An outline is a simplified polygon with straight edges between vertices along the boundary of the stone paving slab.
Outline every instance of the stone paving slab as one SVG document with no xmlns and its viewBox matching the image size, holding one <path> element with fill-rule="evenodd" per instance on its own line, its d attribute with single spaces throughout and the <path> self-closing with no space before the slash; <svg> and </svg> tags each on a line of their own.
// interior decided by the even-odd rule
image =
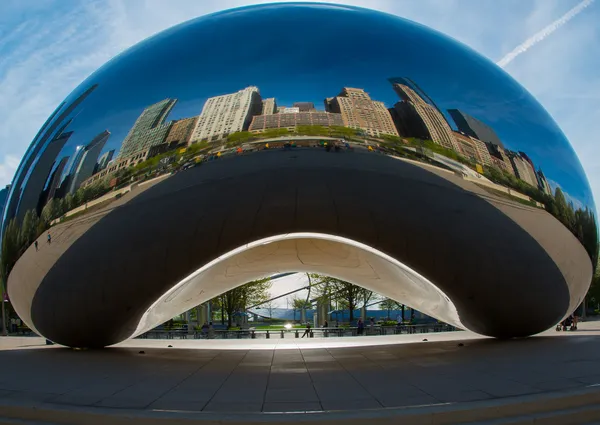
<svg viewBox="0 0 600 425">
<path fill-rule="evenodd" d="M 130 340 L 111 348 L 95 351 L 76 351 L 58 346 L 46 346 L 42 338 L 0 338 L 0 362 L 5 366 L 0 377 L 0 395 L 7 399 L 65 405 L 127 409 L 220 412 L 293 412 L 368 409 L 469 402 L 579 388 L 600 383 L 598 368 L 600 357 L 600 322 L 584 322 L 577 332 L 557 332 L 552 330 L 535 337 L 520 340 L 498 341 L 463 332 L 385 337 L 359 337 L 334 340 L 271 341 L 267 340 Z"/>
</svg>

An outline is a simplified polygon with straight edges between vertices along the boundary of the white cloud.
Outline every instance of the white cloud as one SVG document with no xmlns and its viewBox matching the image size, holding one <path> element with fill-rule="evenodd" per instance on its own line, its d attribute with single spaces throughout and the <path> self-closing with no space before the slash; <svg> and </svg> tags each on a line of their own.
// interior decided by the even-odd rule
<svg viewBox="0 0 600 425">
<path fill-rule="evenodd" d="M 538 43 L 542 41 L 581 12 L 587 7 L 592 4 L 595 0 L 583 0 L 558 19 L 553 22 L 529 38 L 519 45 L 497 62 L 497 66 L 504 67 L 514 60 L 516 57 L 525 52 Z"/>
</svg>

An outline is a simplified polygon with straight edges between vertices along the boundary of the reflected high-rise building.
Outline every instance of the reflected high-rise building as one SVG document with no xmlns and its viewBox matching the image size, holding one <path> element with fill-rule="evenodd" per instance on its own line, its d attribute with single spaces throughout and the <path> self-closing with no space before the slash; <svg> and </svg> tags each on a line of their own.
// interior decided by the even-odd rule
<svg viewBox="0 0 600 425">
<path fill-rule="evenodd" d="M 200 116 L 196 116 L 194 117 L 188 118 L 175 121 L 172 125 L 170 130 L 165 140 L 165 143 L 170 146 L 188 146 L 191 142 L 191 138 L 195 127 Z"/>
<path fill-rule="evenodd" d="M 344 126 L 344 122 L 340 113 L 319 112 L 299 112 L 297 113 L 282 113 L 267 115 L 258 115 L 254 117 L 248 131 L 255 132 L 260 132 L 271 129 L 287 128 L 291 131 L 298 126 L 320 126 L 324 127 L 339 126 Z"/>
<path fill-rule="evenodd" d="M 50 141 L 44 150 L 40 155 L 38 160 L 24 187 L 18 206 L 16 217 L 19 223 L 21 222 L 27 211 L 34 209 L 39 216 L 40 211 L 38 210 L 40 201 L 40 197 L 44 191 L 52 169 L 55 164 L 55 160 L 62 149 L 72 135 L 72 131 L 62 133 Z"/>
<path fill-rule="evenodd" d="M 493 166 L 492 159 L 485 143 L 477 139 L 458 132 L 454 132 L 454 137 L 460 149 L 458 152 L 464 156 L 476 162 L 486 166 Z"/>
<path fill-rule="evenodd" d="M 88 145 L 84 146 L 80 149 L 72 166 L 71 171 L 72 179 L 69 191 L 71 193 L 75 192 L 80 187 L 82 182 L 93 175 L 99 155 L 109 138 L 111 133 L 107 130 L 105 130 L 93 138 Z"/>
<path fill-rule="evenodd" d="M 275 98 L 267 98 L 262 100 L 262 108 L 261 115 L 271 115 L 277 113 L 277 106 Z"/>
<path fill-rule="evenodd" d="M 455 139 L 451 128 L 446 119 L 437 107 L 433 100 L 410 79 L 401 77 L 396 77 L 389 79 L 395 91 L 402 100 L 401 104 L 396 104 L 394 108 L 396 112 L 396 120 L 400 126 L 399 130 L 409 132 L 405 136 L 424 138 L 429 138 L 434 142 L 446 148 L 458 151 L 460 150 Z M 424 127 L 429 137 L 424 137 L 425 134 Z"/>
<path fill-rule="evenodd" d="M 113 158 L 115 151 L 114 149 L 108 151 L 101 155 L 98 161 L 96 169 L 94 172 L 95 173 L 99 172 L 105 169 Z"/>
<path fill-rule="evenodd" d="M 55 168 L 50 178 L 50 182 L 46 191 L 46 195 L 45 200 L 43 204 L 56 197 L 57 191 L 61 183 L 63 173 L 68 162 L 70 158 L 69 156 L 63 157 Z M 43 208 L 43 205 L 40 207 Z"/>
<path fill-rule="evenodd" d="M 538 185 L 539 189 L 547 195 L 551 196 L 553 195 L 551 186 L 550 185 L 547 179 L 541 169 L 539 169 L 536 174 L 537 174 Z"/>
<path fill-rule="evenodd" d="M 57 134 L 61 134 L 72 120 L 65 121 L 76 109 L 99 85 L 93 84 L 72 102 L 67 106 L 63 101 L 44 124 L 40 130 L 36 135 L 17 170 L 7 199 L 2 222 L 2 231 L 9 220 L 15 216 L 19 207 L 21 195 L 25 192 L 27 183 L 25 180 L 31 167 L 48 140 Z M 60 126 L 62 128 L 57 131 Z"/>
<path fill-rule="evenodd" d="M 472 137 L 479 139 L 486 143 L 499 146 L 504 149 L 504 145 L 503 144 L 493 129 L 488 125 L 476 118 L 466 113 L 456 109 L 449 109 L 448 112 L 454 121 L 459 131 L 460 131 Z"/>
<path fill-rule="evenodd" d="M 383 102 L 372 100 L 370 97 L 363 89 L 344 87 L 338 96 L 325 99 L 325 110 L 329 112 L 341 114 L 345 126 L 363 131 L 370 136 L 374 136 L 389 135 L 398 136 L 398 132 L 390 114 Z"/>
<path fill-rule="evenodd" d="M 261 97 L 257 87 L 251 86 L 243 89 L 235 93 L 218 96 L 207 99 L 205 103 L 201 114 L 191 137 L 191 143 L 202 141 L 216 141 L 230 134 L 237 132 L 244 131 L 248 129 L 254 115 L 260 115 L 263 106 Z"/>
<path fill-rule="evenodd" d="M 518 178 L 532 186 L 537 187 L 538 183 L 536 175 L 535 170 L 530 162 L 523 158 L 519 153 L 510 151 L 506 151 L 514 170 L 514 173 Z"/>
<path fill-rule="evenodd" d="M 166 137 L 171 127 L 171 122 L 165 123 L 167 117 L 176 103 L 177 99 L 169 99 L 167 98 L 146 108 L 138 118 L 124 140 L 119 153 L 119 157 L 128 156 L 136 152 L 164 143 Z"/>
<path fill-rule="evenodd" d="M 316 110 L 315 106 L 313 102 L 294 102 L 292 106 L 298 108 L 300 113 L 301 112 L 316 112 Z"/>
<path fill-rule="evenodd" d="M 502 170 L 516 177 L 516 174 L 513 165 L 507 153 L 504 148 L 498 145 L 486 143 L 492 162 L 493 166 Z"/>
</svg>

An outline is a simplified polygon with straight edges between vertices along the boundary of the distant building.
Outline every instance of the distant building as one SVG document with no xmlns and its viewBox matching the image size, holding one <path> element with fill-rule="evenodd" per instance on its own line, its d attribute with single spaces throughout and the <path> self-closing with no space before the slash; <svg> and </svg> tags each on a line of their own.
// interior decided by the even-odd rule
<svg viewBox="0 0 600 425">
<path fill-rule="evenodd" d="M 82 147 L 77 155 L 77 161 L 72 165 L 71 172 L 72 177 L 71 186 L 69 192 L 74 193 L 81 186 L 82 182 L 92 176 L 96 167 L 99 155 L 111 134 L 107 129 L 93 138 L 88 145 Z"/>
<path fill-rule="evenodd" d="M 253 115 L 260 115 L 263 106 L 261 97 L 257 87 L 251 86 L 232 94 L 228 94 L 209 98 L 205 103 L 201 114 L 192 135 L 192 143 L 203 141 L 213 142 L 221 139 L 230 134 L 246 130 L 249 128 Z"/>
<path fill-rule="evenodd" d="M 74 132 L 70 131 L 69 132 L 61 133 L 56 137 L 50 141 L 39 157 L 26 183 L 19 203 L 16 217 L 18 222 L 20 223 L 28 210 L 35 209 L 38 216 L 41 212 L 39 209 L 40 199 L 45 188 L 56 159 L 58 155 Z"/>
<path fill-rule="evenodd" d="M 57 190 L 61 183 L 63 174 L 70 157 L 66 156 L 67 157 L 63 157 L 55 168 L 50 178 L 50 182 L 46 191 L 46 195 L 45 200 L 42 205 L 40 209 L 49 201 L 57 196 Z"/>
<path fill-rule="evenodd" d="M 313 125 L 329 127 L 334 126 L 345 126 L 341 114 L 324 112 L 302 112 L 300 113 L 290 113 L 267 115 L 259 115 L 254 117 L 248 131 L 255 132 L 261 132 L 270 129 L 287 128 L 291 130 L 298 126 L 306 126 Z"/>
<path fill-rule="evenodd" d="M 454 137 L 460 149 L 459 153 L 468 158 L 472 159 L 476 162 L 488 166 L 492 166 L 492 160 L 486 145 L 485 143 L 477 139 L 458 132 L 454 132 Z"/>
<path fill-rule="evenodd" d="M 104 170 L 113 158 L 115 151 L 114 149 L 111 150 L 106 152 L 102 155 L 100 157 L 98 160 L 97 166 L 95 172 L 95 173 Z"/>
<path fill-rule="evenodd" d="M 72 120 L 69 117 L 87 98 L 99 85 L 95 84 L 87 89 L 76 99 L 70 104 L 61 103 L 46 121 L 33 140 L 16 172 L 6 203 L 2 225 L 2 231 L 11 218 L 15 217 L 19 207 L 20 199 L 27 184 L 26 179 L 30 176 L 29 172 L 39 153 L 50 139 L 63 133 Z"/>
<path fill-rule="evenodd" d="M 124 140 L 119 153 L 119 157 L 129 156 L 139 151 L 145 150 L 153 146 L 163 144 L 172 126 L 172 122 L 164 123 L 167 117 L 176 103 L 177 99 L 165 99 L 146 108 L 138 118 Z"/>
<path fill-rule="evenodd" d="M 396 128 L 389 112 L 382 102 L 372 100 L 368 94 L 363 89 L 344 87 L 338 96 L 325 99 L 325 110 L 328 112 L 341 114 L 342 119 L 346 127 L 362 130 L 369 136 L 378 137 L 384 135 L 389 135 L 398 136 L 398 132 Z"/>
<path fill-rule="evenodd" d="M 199 116 L 188 118 L 180 120 L 174 121 L 164 142 L 171 146 L 183 145 L 187 146 L 191 144 L 191 140 L 192 134 L 195 128 L 199 118 Z"/>
<path fill-rule="evenodd" d="M 261 114 L 264 115 L 271 115 L 277 113 L 277 105 L 275 99 L 276 98 L 268 98 L 262 100 L 262 109 Z"/>
<path fill-rule="evenodd" d="M 80 187 L 86 187 L 98 182 L 104 181 L 109 178 L 118 171 L 126 168 L 133 167 L 150 158 L 160 154 L 166 152 L 169 147 L 165 142 L 161 145 L 156 145 L 141 151 L 136 152 L 129 156 L 120 156 L 108 164 L 106 168 L 83 181 Z"/>
<path fill-rule="evenodd" d="M 281 114 L 296 114 L 300 112 L 300 109 L 297 107 L 281 107 L 278 109 L 278 113 Z"/>
<path fill-rule="evenodd" d="M 538 178 L 533 161 L 531 159 L 525 152 L 519 151 L 519 155 L 523 160 L 527 162 L 527 172 L 529 176 L 529 180 L 531 181 L 533 186 L 539 186 Z"/>
<path fill-rule="evenodd" d="M 552 190 L 549 183 L 541 169 L 539 169 L 536 174 L 537 174 L 538 185 L 539 189 L 547 195 L 551 196 L 553 195 Z"/>
<path fill-rule="evenodd" d="M 389 79 L 395 91 L 405 104 L 403 105 L 398 105 L 395 109 L 404 111 L 402 117 L 398 111 L 398 119 L 404 119 L 405 123 L 401 129 L 409 129 L 409 131 L 416 131 L 413 129 L 420 129 L 418 133 L 422 133 L 422 126 L 424 125 L 431 140 L 436 143 L 446 148 L 454 150 L 458 152 L 460 150 L 454 138 L 453 132 L 446 119 L 426 93 L 424 93 L 411 79 L 400 77 Z M 423 137 L 421 136 L 407 134 L 407 136 L 416 137 Z M 418 123 L 420 118 L 422 124 Z"/>
<path fill-rule="evenodd" d="M 316 109 L 313 102 L 296 102 L 291 106 L 298 108 L 300 113 L 301 112 L 316 112 Z"/>
<path fill-rule="evenodd" d="M 532 186 L 537 187 L 538 183 L 536 176 L 535 171 L 530 163 L 526 160 L 519 154 L 511 151 L 507 151 L 508 156 L 514 169 L 514 173 L 518 178 Z"/>
<path fill-rule="evenodd" d="M 458 130 L 472 137 L 479 139 L 486 143 L 499 146 L 504 149 L 504 145 L 503 144 L 495 132 L 490 126 L 466 113 L 456 109 L 449 109 L 448 112 L 457 126 Z"/>
<path fill-rule="evenodd" d="M 512 163 L 506 152 L 502 147 L 498 145 L 490 144 L 486 143 L 492 162 L 493 166 L 506 172 L 514 176 L 516 176 L 514 168 Z"/>
</svg>

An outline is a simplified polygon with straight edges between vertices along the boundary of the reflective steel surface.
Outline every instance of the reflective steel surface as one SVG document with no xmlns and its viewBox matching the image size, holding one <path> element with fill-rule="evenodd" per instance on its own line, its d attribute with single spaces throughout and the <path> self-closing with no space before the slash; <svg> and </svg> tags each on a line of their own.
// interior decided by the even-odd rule
<svg viewBox="0 0 600 425">
<path fill-rule="evenodd" d="M 311 271 L 342 278 L 395 299 L 443 321 L 487 335 L 504 338 L 531 335 L 551 327 L 579 306 L 588 288 L 598 252 L 596 213 L 590 189 L 579 161 L 561 130 L 528 92 L 494 64 L 463 45 L 413 22 L 365 9 L 319 4 L 278 4 L 237 9 L 195 19 L 158 34 L 119 55 L 88 78 L 58 107 L 36 136 L 21 163 L 8 196 L 2 230 L 2 271 L 11 301 L 20 317 L 33 329 L 57 343 L 79 347 L 107 346 L 141 333 L 237 285 L 278 272 Z"/>
</svg>

